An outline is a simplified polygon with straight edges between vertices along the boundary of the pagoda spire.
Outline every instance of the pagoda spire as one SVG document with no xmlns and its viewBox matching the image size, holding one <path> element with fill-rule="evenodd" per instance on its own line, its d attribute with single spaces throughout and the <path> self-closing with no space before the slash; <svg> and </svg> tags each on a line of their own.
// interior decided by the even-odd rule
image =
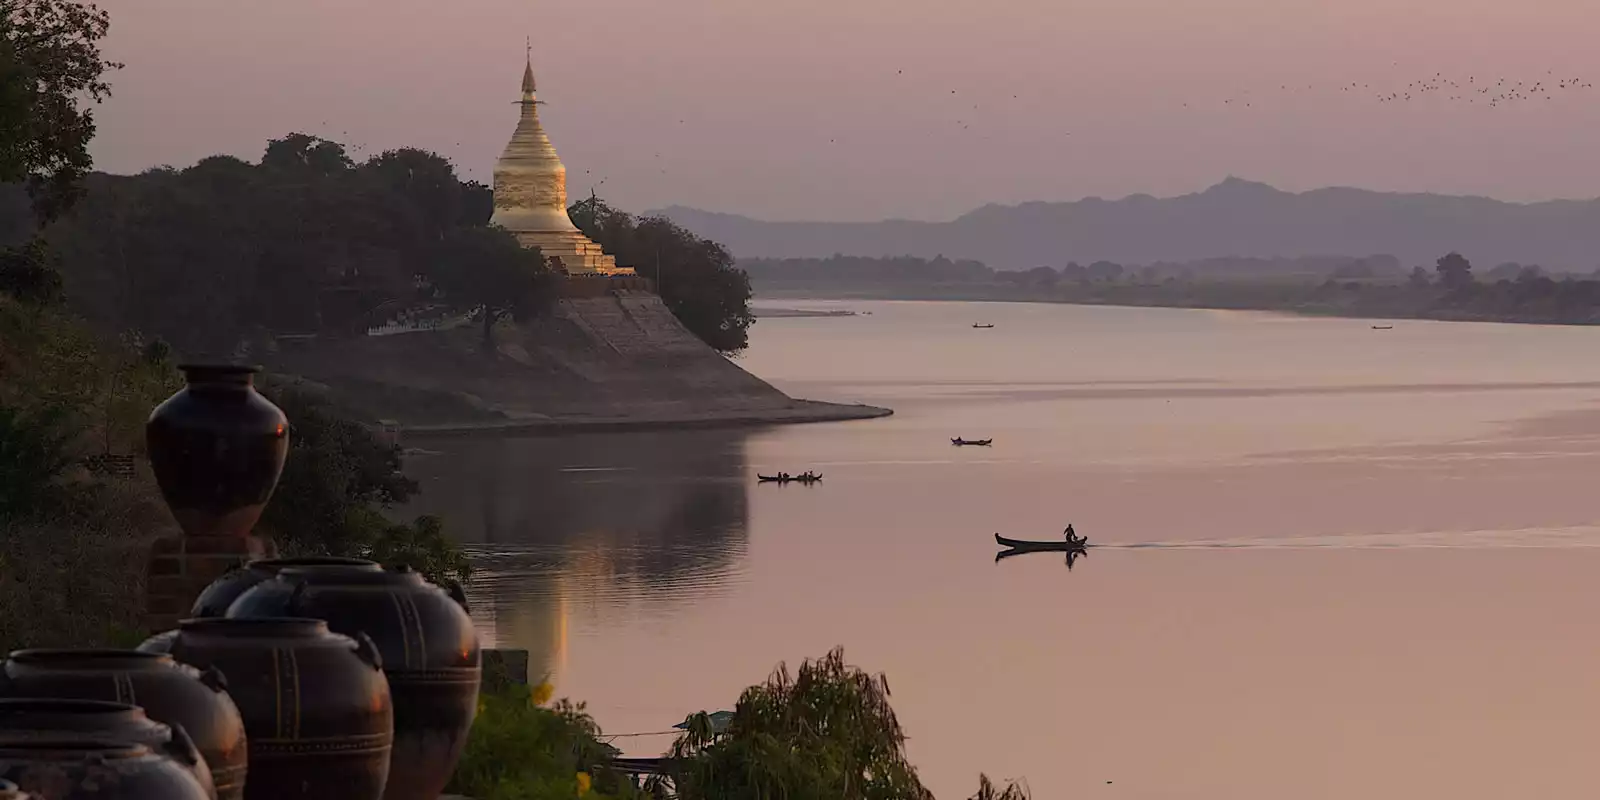
<svg viewBox="0 0 1600 800">
<path fill-rule="evenodd" d="M 521 89 L 523 103 L 538 103 L 535 97 L 536 89 L 536 83 L 531 64 L 531 37 L 528 38 L 526 46 L 526 60 Z"/>
</svg>

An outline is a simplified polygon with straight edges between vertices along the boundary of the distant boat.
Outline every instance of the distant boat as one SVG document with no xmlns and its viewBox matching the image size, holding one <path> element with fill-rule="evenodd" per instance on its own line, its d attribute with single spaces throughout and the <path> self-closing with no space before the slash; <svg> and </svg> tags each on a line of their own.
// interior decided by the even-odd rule
<svg viewBox="0 0 1600 800">
<path fill-rule="evenodd" d="M 976 329 L 989 329 L 996 327 L 992 324 L 983 324 L 975 323 L 971 326 Z"/>
<path fill-rule="evenodd" d="M 959 446 L 991 446 L 994 439 L 968 440 L 957 437 L 951 439 L 952 445 Z"/>
<path fill-rule="evenodd" d="M 782 475 L 774 476 L 762 475 L 758 473 L 757 476 L 759 482 L 771 482 L 785 484 L 791 482 L 809 483 L 820 482 L 822 479 L 822 473 L 795 475 Z"/>
<path fill-rule="evenodd" d="M 1374 330 L 1388 330 L 1393 329 L 1394 325 L 1386 325 L 1382 326 L 1374 325 L 1370 327 Z"/>
</svg>

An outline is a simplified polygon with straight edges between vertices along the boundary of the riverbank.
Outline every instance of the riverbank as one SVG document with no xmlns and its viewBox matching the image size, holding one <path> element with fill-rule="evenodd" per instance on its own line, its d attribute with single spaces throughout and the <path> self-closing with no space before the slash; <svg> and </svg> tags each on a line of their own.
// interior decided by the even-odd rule
<svg viewBox="0 0 1600 800">
<path fill-rule="evenodd" d="M 787 408 L 741 412 L 705 413 L 580 417 L 575 416 L 518 418 L 488 421 L 403 426 L 406 435 L 439 436 L 526 434 L 530 435 L 643 430 L 726 428 L 862 420 L 886 417 L 893 414 L 892 409 L 860 404 L 843 404 L 797 399 Z"/>
</svg>

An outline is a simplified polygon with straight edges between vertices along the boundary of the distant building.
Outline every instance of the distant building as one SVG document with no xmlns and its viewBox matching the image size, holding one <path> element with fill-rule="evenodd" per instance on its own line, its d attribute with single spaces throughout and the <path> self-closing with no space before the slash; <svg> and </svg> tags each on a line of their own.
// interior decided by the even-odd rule
<svg viewBox="0 0 1600 800">
<path fill-rule="evenodd" d="M 531 69 L 531 50 L 522 80 L 522 93 L 518 125 L 495 167 L 493 181 L 494 209 L 491 222 L 511 231 L 524 247 L 538 247 L 543 255 L 571 275 L 634 275 L 634 269 L 616 266 L 615 260 L 573 225 L 567 212 L 566 170 L 541 125 L 537 114 L 536 83 Z"/>
</svg>

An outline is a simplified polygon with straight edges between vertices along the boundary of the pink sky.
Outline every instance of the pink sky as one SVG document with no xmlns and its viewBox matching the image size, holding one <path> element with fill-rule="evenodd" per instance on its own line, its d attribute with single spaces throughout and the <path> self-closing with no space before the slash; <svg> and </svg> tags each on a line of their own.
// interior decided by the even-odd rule
<svg viewBox="0 0 1600 800">
<path fill-rule="evenodd" d="M 545 124 L 568 167 L 572 195 L 598 191 L 619 205 L 637 211 L 675 203 L 775 219 L 948 218 L 986 203 L 1189 193 L 1231 174 L 1296 190 L 1328 185 L 1481 194 L 1516 200 L 1600 196 L 1600 158 L 1593 157 L 1600 113 L 1600 19 L 1591 0 L 1145 0 L 593 0 L 582 2 L 371 0 L 106 0 L 113 21 L 107 55 L 128 65 L 112 77 L 115 96 L 99 111 L 100 132 L 93 149 L 99 168 L 117 172 L 188 163 L 218 151 L 256 159 L 267 139 L 294 130 L 325 135 L 368 154 L 400 145 L 433 149 L 452 159 L 464 174 L 485 180 L 513 127 L 525 37 L 532 36 Z M 1456 80 L 1528 82 L 1578 76 L 1597 84 L 1491 108 L 1431 93 L 1404 103 L 1378 103 L 1375 95 L 1437 74 Z M 1372 88 L 1341 93 L 1351 81 Z"/>
</svg>

